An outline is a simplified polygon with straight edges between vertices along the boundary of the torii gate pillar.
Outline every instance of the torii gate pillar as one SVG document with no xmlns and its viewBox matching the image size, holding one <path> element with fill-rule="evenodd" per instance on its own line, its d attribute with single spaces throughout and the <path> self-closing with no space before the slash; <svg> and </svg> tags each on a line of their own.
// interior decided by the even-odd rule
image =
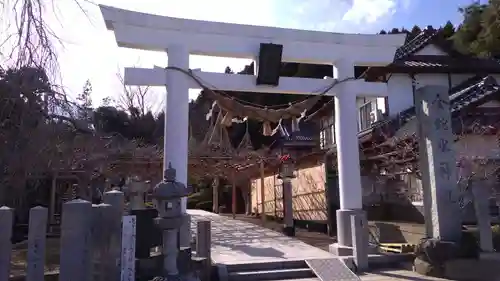
<svg viewBox="0 0 500 281">
<path fill-rule="evenodd" d="M 334 101 L 335 103 L 335 134 L 337 153 L 337 163 L 339 179 L 339 193 L 340 209 L 336 211 L 337 233 L 337 243 L 330 245 L 330 252 L 334 253 L 340 256 L 352 255 L 352 249 L 353 245 L 352 236 L 353 230 L 351 226 L 351 215 L 362 212 L 362 192 L 359 157 L 359 148 L 357 115 L 356 98 L 359 93 L 339 90 L 341 91 L 335 93 Z M 340 80 L 354 76 L 354 64 L 344 60 L 340 60 L 334 63 L 334 77 Z"/>
<path fill-rule="evenodd" d="M 178 71 L 166 71 L 166 77 L 167 92 L 165 106 L 164 146 L 163 169 L 165 178 L 165 171 L 168 167 L 169 163 L 176 169 L 177 176 L 177 180 L 187 186 L 188 170 L 188 154 L 189 108 L 189 77 L 183 73 Z M 172 45 L 167 48 L 168 62 L 168 67 L 177 67 L 183 69 L 189 69 L 189 50 L 181 45 Z M 190 227 L 189 223 L 184 223 L 180 229 L 180 247 L 189 247 L 190 243 Z M 182 197 L 181 202 L 182 213 L 186 213 L 187 203 L 187 197 Z"/>
</svg>

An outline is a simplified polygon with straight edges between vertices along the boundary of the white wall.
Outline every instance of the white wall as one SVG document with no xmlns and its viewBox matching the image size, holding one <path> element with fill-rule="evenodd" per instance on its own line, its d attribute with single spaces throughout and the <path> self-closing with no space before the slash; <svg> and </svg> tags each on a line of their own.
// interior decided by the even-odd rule
<svg viewBox="0 0 500 281">
<path fill-rule="evenodd" d="M 410 76 L 406 74 L 393 74 L 388 81 L 388 91 L 389 115 L 394 117 L 398 113 L 413 106 L 414 102 L 412 83 Z M 449 89 L 451 83 L 451 87 L 457 86 L 457 85 L 474 76 L 474 74 L 452 74 L 448 76 L 448 74 L 417 74 L 414 78 L 418 88 L 427 85 L 440 85 Z M 499 82 L 500 82 L 500 75 L 491 75 Z M 498 106 L 498 103 L 490 103 L 484 106 L 494 106 Z"/>
<path fill-rule="evenodd" d="M 421 50 L 415 53 L 415 55 L 432 55 L 447 56 L 448 54 L 439 48 L 433 45 L 429 45 L 427 46 Z"/>
<path fill-rule="evenodd" d="M 385 98 L 369 98 L 357 97 L 357 107 L 359 108 L 369 101 L 376 101 L 377 109 L 381 110 L 383 114 L 387 114 L 392 117 L 414 105 L 413 81 L 409 74 L 389 74 L 387 83 L 388 91 L 387 106 Z M 476 75 L 471 73 L 472 74 L 418 74 L 414 76 L 415 87 L 417 88 L 428 85 L 440 85 L 448 88 L 453 87 Z M 416 55 L 438 55 L 442 56 L 447 54 L 436 46 L 430 45 L 416 53 Z M 499 82 L 500 82 L 500 75 L 491 75 Z M 500 105 L 499 103 L 492 103 L 484 106 L 496 106 Z"/>
</svg>

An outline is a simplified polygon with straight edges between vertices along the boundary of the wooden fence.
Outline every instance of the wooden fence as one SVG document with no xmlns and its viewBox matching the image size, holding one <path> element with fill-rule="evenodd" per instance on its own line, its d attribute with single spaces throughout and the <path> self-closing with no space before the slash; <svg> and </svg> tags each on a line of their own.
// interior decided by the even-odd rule
<svg viewBox="0 0 500 281">
<path fill-rule="evenodd" d="M 122 256 L 122 219 L 124 207 L 124 194 L 119 191 L 112 191 L 104 193 L 104 204 L 94 205 L 87 201 L 78 199 L 63 203 L 62 214 L 60 245 L 60 258 L 59 281 L 83 281 L 94 280 L 98 281 L 121 280 L 121 269 L 120 264 Z M 25 281 L 44 281 L 44 268 L 46 252 L 46 242 L 48 219 L 48 209 L 43 207 L 35 207 L 30 210 L 26 276 Z M 0 281 L 8 281 L 10 277 L 12 246 L 11 240 L 14 215 L 14 210 L 7 207 L 0 207 Z"/>
</svg>

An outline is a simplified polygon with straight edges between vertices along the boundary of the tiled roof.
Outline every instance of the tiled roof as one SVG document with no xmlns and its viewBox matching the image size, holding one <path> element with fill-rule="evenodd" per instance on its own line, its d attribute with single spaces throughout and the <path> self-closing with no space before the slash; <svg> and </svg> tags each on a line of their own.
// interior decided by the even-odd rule
<svg viewBox="0 0 500 281">
<path fill-rule="evenodd" d="M 491 76 L 486 76 L 480 80 L 476 83 L 461 90 L 459 90 L 450 95 L 451 107 L 451 112 L 457 112 L 469 106 L 473 105 L 477 106 L 486 102 L 488 98 L 500 92 L 500 87 L 495 79 Z"/>
<path fill-rule="evenodd" d="M 415 69 L 417 68 L 429 70 L 431 69 L 447 71 L 466 68 L 472 73 L 482 69 L 485 73 L 498 73 L 500 70 L 500 64 L 498 60 L 492 59 L 475 58 L 470 56 L 463 55 L 454 49 L 451 42 L 443 37 L 440 30 L 425 30 L 396 50 L 394 61 L 389 67 L 402 69 L 407 68 Z M 419 51 L 431 44 L 435 45 L 448 54 L 446 55 L 414 55 Z"/>
<path fill-rule="evenodd" d="M 403 68 L 412 67 L 410 68 L 433 69 L 441 69 L 445 70 L 450 69 L 457 69 L 468 65 L 469 72 L 475 72 L 480 70 L 486 73 L 493 72 L 497 73 L 500 69 L 500 64 L 498 60 L 492 59 L 486 59 L 470 57 L 454 58 L 448 56 L 434 55 L 414 55 L 404 59 L 396 60 L 389 67 Z"/>
<path fill-rule="evenodd" d="M 298 131 L 292 132 L 292 127 L 291 122 L 288 122 L 288 120 L 283 120 L 278 130 L 279 138 L 278 142 L 282 144 L 297 142 L 305 143 L 311 143 L 312 146 L 315 142 L 315 131 L 311 123 L 305 122 L 300 122 L 299 125 L 300 130 Z"/>
<path fill-rule="evenodd" d="M 405 58 L 419 51 L 431 43 L 435 39 L 439 32 L 435 30 L 425 30 L 416 36 L 411 40 L 396 50 L 395 57 L 395 61 Z"/>
<path fill-rule="evenodd" d="M 487 102 L 494 96 L 500 94 L 500 87 L 495 79 L 491 76 L 476 76 L 455 87 L 450 90 L 450 110 L 452 114 L 457 114 L 462 110 L 472 106 L 478 106 Z M 410 120 L 416 117 L 416 110 L 414 106 L 402 112 L 392 121 L 398 123 L 397 127 L 401 127 Z"/>
</svg>

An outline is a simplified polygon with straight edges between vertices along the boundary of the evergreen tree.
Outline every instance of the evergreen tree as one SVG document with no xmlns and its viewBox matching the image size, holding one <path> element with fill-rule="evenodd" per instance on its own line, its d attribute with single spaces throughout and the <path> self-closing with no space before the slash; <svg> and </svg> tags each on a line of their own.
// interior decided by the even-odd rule
<svg viewBox="0 0 500 281">
<path fill-rule="evenodd" d="M 76 99 L 78 104 L 78 110 L 77 115 L 79 119 L 85 120 L 89 120 L 92 116 L 92 100 L 91 96 L 92 92 L 92 87 L 91 83 L 88 79 L 84 84 L 82 92 L 78 95 Z"/>
<path fill-rule="evenodd" d="M 413 36 L 414 37 L 422 32 L 422 30 L 418 25 L 414 25 L 410 32 L 411 36 Z"/>
<path fill-rule="evenodd" d="M 391 34 L 397 34 L 401 33 L 398 28 L 394 28 L 388 33 Z"/>
<path fill-rule="evenodd" d="M 499 24 L 497 18 L 498 12 L 498 1 L 490 1 L 489 4 L 481 4 L 477 2 L 459 9 L 463 17 L 463 21 L 456 32 L 452 37 L 453 42 L 456 49 L 465 54 L 484 56 L 499 55 L 498 49 L 500 46 L 495 47 L 492 43 L 496 41 L 500 35 L 494 26 Z"/>
<path fill-rule="evenodd" d="M 442 28 L 442 36 L 445 38 L 450 38 L 454 35 L 455 31 L 455 28 L 453 24 L 449 21 L 447 21 L 445 25 Z"/>
</svg>

